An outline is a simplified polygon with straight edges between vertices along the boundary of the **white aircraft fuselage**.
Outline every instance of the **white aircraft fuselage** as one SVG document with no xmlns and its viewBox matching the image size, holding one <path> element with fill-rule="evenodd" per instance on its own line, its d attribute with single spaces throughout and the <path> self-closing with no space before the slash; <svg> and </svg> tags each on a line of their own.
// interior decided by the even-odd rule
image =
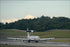
<svg viewBox="0 0 70 47">
<path fill-rule="evenodd" d="M 30 40 L 39 40 L 41 38 L 38 36 L 30 36 L 29 32 L 27 32 L 27 39 Z"/>
</svg>

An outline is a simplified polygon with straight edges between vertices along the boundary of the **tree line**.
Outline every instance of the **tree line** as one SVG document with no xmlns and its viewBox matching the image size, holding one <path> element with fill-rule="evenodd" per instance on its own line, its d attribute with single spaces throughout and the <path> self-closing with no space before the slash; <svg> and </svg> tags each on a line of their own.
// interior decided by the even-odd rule
<svg viewBox="0 0 70 47">
<path fill-rule="evenodd" d="M 4 23 L 0 23 L 0 29 L 15 29 L 26 30 L 27 28 L 38 31 L 43 31 L 55 29 L 70 29 L 70 18 L 64 17 L 55 17 L 51 18 L 47 16 L 42 16 L 37 18 L 31 19 L 22 19 L 14 22 L 3 24 Z"/>
</svg>

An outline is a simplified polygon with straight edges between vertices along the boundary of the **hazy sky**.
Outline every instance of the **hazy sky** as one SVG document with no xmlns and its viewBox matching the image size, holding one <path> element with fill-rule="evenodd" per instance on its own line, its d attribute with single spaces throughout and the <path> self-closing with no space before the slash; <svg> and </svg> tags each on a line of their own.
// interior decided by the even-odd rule
<svg viewBox="0 0 70 47">
<path fill-rule="evenodd" d="M 70 1 L 52 1 L 54 0 L 50 1 L 19 1 L 15 0 L 15 1 L 10 0 L 12 1 L 6 0 L 8 1 L 2 0 L 0 0 L 0 21 L 4 20 L 15 19 L 21 19 L 27 16 L 27 15 L 31 15 L 35 17 L 39 17 L 43 15 L 52 17 L 55 16 L 60 16 L 69 17 L 70 19 Z"/>
</svg>

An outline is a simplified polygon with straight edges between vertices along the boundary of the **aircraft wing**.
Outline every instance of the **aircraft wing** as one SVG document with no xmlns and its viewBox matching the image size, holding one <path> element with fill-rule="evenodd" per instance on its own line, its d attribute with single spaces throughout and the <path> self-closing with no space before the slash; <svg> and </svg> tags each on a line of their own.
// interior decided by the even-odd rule
<svg viewBox="0 0 70 47">
<path fill-rule="evenodd" d="M 9 37 L 6 39 L 15 40 L 29 40 L 26 38 L 17 38 Z"/>
<path fill-rule="evenodd" d="M 15 40 L 20 40 L 27 41 L 29 39 L 25 38 L 14 38 L 10 37 L 6 39 Z M 55 39 L 56 38 L 41 38 L 39 39 L 31 39 L 32 41 L 36 40 L 43 41 Z"/>
<path fill-rule="evenodd" d="M 51 40 L 56 38 L 42 38 L 40 39 L 41 41 L 46 40 Z"/>
</svg>

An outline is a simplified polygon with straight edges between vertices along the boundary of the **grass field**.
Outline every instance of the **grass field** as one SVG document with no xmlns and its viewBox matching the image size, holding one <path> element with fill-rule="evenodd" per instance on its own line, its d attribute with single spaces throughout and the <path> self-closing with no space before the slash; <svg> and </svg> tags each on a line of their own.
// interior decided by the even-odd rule
<svg viewBox="0 0 70 47">
<path fill-rule="evenodd" d="M 20 31 L 12 30 L 2 29 L 4 30 L 0 30 L 0 37 L 17 37 L 22 36 L 26 36 L 26 32 L 22 31 L 24 32 Z"/>
<path fill-rule="evenodd" d="M 20 45 L 22 46 L 18 45 L 0 45 L 0 47 L 43 47 L 41 46 L 24 46 Z M 44 45 L 44 47 L 45 47 L 45 46 Z"/>
<path fill-rule="evenodd" d="M 70 31 L 65 31 L 61 30 L 57 31 L 59 30 L 50 30 L 52 31 L 40 32 L 35 32 L 34 35 L 38 35 L 42 38 L 46 37 L 50 37 L 61 38 L 70 38 Z"/>
<path fill-rule="evenodd" d="M 30 35 L 34 35 L 39 36 L 42 38 L 54 37 L 55 38 L 70 38 L 70 31 L 64 30 L 49 30 L 51 31 L 39 32 L 30 33 Z M 22 31 L 13 30 L 9 29 L 2 29 L 4 30 L 0 30 L 0 37 L 15 37 L 26 36 L 28 34 L 26 32 Z"/>
<path fill-rule="evenodd" d="M 35 46 L 28 46 L 16 45 L 0 45 L 0 47 L 37 47 Z M 39 47 L 39 46 L 38 45 L 38 47 Z M 41 47 L 41 46 L 40 45 L 40 47 Z"/>
<path fill-rule="evenodd" d="M 20 46 L 16 46 L 8 45 L 0 45 L 0 47 L 18 47 Z"/>
</svg>

